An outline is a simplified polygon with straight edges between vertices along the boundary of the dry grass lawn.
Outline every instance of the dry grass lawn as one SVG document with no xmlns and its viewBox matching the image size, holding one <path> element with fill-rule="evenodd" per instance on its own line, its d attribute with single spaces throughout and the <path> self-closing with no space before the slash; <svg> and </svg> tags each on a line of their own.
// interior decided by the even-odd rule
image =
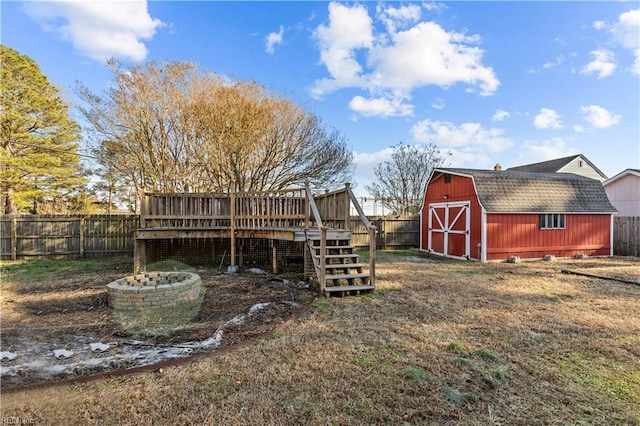
<svg viewBox="0 0 640 426">
<path fill-rule="evenodd" d="M 561 273 L 562 269 L 597 271 L 599 275 L 640 281 L 640 258 L 589 259 L 570 261 L 480 264 L 476 263 L 416 258 L 414 252 L 381 253 L 378 265 L 378 286 L 374 295 L 316 300 L 309 311 L 282 332 L 234 351 L 155 372 L 115 377 L 105 380 L 24 391 L 2 392 L 2 418 L 34 419 L 34 424 L 120 424 L 303 425 L 417 424 L 522 425 L 640 425 L 640 285 Z"/>
</svg>

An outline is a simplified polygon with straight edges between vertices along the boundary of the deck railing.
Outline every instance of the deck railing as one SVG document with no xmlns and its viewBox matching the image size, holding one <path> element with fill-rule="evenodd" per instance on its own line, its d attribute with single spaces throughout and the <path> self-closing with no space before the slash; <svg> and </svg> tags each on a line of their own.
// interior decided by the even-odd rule
<svg viewBox="0 0 640 426">
<path fill-rule="evenodd" d="M 141 228 L 146 229 L 279 229 L 304 227 L 307 217 L 306 200 L 304 189 L 292 189 L 268 192 L 249 192 L 233 194 L 195 193 L 168 193 L 146 192 L 141 196 L 140 210 Z"/>
</svg>

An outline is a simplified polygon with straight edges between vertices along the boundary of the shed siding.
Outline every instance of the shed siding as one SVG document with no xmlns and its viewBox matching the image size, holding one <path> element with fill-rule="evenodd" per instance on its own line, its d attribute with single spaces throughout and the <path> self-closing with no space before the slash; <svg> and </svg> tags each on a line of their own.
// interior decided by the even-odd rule
<svg viewBox="0 0 640 426">
<path fill-rule="evenodd" d="M 432 180 L 428 185 L 422 210 L 421 229 L 421 249 L 428 250 L 428 225 L 429 205 L 435 203 L 470 201 L 470 257 L 480 259 L 480 253 L 478 247 L 481 240 L 481 208 L 475 190 L 472 179 L 467 177 L 452 175 L 450 183 L 445 183 L 444 174 Z M 434 248 L 443 246 L 442 238 L 440 236 L 438 241 L 434 241 Z"/>
<path fill-rule="evenodd" d="M 548 254 L 560 257 L 570 257 L 580 253 L 590 256 L 608 256 L 610 252 L 611 215 L 607 214 L 600 215 L 594 214 L 575 215 L 567 214 L 565 229 L 549 230 L 539 230 L 539 214 L 487 214 L 487 260 L 503 260 L 512 255 L 516 255 L 522 258 L 541 258 Z"/>
</svg>

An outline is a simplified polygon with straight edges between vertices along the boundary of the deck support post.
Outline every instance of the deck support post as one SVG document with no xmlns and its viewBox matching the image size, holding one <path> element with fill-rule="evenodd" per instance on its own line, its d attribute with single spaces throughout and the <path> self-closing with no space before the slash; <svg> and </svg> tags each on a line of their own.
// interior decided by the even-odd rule
<svg viewBox="0 0 640 426">
<path fill-rule="evenodd" d="M 230 239 L 231 245 L 230 252 L 231 250 L 230 257 L 230 262 L 232 267 L 236 265 L 236 247 L 235 230 L 236 226 L 235 219 L 235 193 L 232 192 L 230 195 Z"/>
<path fill-rule="evenodd" d="M 134 269 L 133 273 L 137 274 L 145 271 L 146 267 L 146 247 L 145 240 L 141 240 L 136 238 L 134 233 Z"/>
<path fill-rule="evenodd" d="M 369 226 L 369 256 L 370 254 L 369 264 L 370 284 L 375 287 L 375 275 L 376 253 L 376 226 Z"/>
<path fill-rule="evenodd" d="M 278 274 L 277 254 L 278 244 L 278 240 L 271 240 L 272 250 L 272 269 L 274 274 Z"/>
<path fill-rule="evenodd" d="M 244 263 L 244 245 L 242 241 L 242 239 L 238 244 L 238 266 L 242 266 Z"/>
<path fill-rule="evenodd" d="M 319 265 L 320 269 L 319 274 L 319 279 L 320 281 L 319 286 L 321 295 L 324 295 L 326 284 L 326 247 L 328 226 L 322 226 L 320 230 L 321 241 L 320 242 L 320 254 Z"/>
</svg>

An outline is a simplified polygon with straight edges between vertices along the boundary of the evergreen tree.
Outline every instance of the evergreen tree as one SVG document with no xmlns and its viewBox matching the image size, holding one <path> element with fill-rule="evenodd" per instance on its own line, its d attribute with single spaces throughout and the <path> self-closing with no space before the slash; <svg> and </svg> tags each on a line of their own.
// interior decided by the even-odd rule
<svg viewBox="0 0 640 426">
<path fill-rule="evenodd" d="M 0 178 L 1 200 L 5 213 L 9 214 L 29 212 L 34 214 L 51 209 L 51 205 L 61 198 L 67 196 L 83 186 L 86 180 L 83 176 L 78 153 L 79 126 L 69 118 L 68 107 L 61 97 L 58 89 L 51 84 L 34 61 L 10 48 L 0 45 L 0 69 L 1 73 L 0 110 Z"/>
</svg>

